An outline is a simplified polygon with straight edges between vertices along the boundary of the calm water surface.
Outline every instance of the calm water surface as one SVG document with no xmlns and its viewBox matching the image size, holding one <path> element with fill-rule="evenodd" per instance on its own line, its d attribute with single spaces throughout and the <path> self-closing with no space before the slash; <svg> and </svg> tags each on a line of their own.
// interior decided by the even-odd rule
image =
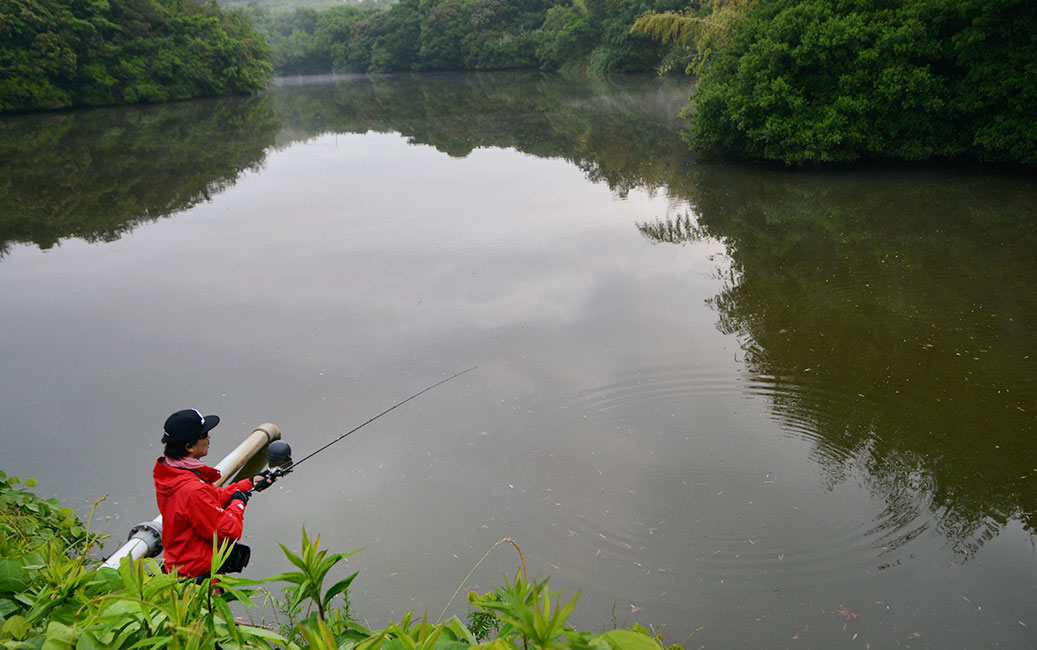
<svg viewBox="0 0 1037 650">
<path fill-rule="evenodd" d="M 261 421 L 279 424 L 298 457 L 433 382 L 475 364 L 478 369 L 415 400 L 321 454 L 249 504 L 246 529 L 256 577 L 286 568 L 276 541 L 297 547 L 302 526 L 337 552 L 364 547 L 344 570 L 360 572 L 352 597 L 355 614 L 379 625 L 411 608 L 437 616 L 478 558 L 505 536 L 519 541 L 531 573 L 551 577 L 552 588 L 583 592 L 573 622 L 592 631 L 639 620 L 689 648 L 1037 648 L 1037 557 L 1033 516 L 1037 495 L 1037 185 L 1032 177 L 995 170 L 870 169 L 819 173 L 695 159 L 678 137 L 686 86 L 652 79 L 583 85 L 537 74 L 344 78 L 286 84 L 260 97 L 2 118 L 0 127 L 0 455 L 4 471 L 41 479 L 40 490 L 86 513 L 106 493 L 96 516 L 118 544 L 130 526 L 156 513 L 150 475 L 164 416 L 184 406 L 222 415 L 211 457 L 217 461 Z M 519 565 L 508 545 L 493 552 L 465 587 L 488 591 Z"/>
</svg>

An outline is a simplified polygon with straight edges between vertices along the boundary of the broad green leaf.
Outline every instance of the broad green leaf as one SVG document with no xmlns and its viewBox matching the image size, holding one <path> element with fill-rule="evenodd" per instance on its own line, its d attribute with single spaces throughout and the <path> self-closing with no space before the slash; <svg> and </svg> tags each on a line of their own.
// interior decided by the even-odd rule
<svg viewBox="0 0 1037 650">
<path fill-rule="evenodd" d="M 94 634 L 90 631 L 86 631 L 80 635 L 75 644 L 75 650 L 111 650 L 111 646 L 100 642 Z"/>
<path fill-rule="evenodd" d="M 0 599 L 0 617 L 5 617 L 19 609 L 18 605 L 14 601 L 6 599 Z"/>
<path fill-rule="evenodd" d="M 640 633 L 627 630 L 613 630 L 596 637 L 608 641 L 610 645 L 618 650 L 660 650 L 660 645 L 651 637 Z"/>
<path fill-rule="evenodd" d="M 121 580 L 117 571 L 109 567 L 101 567 L 93 572 L 91 576 L 91 585 L 95 585 L 106 592 L 111 592 L 121 587 Z"/>
<path fill-rule="evenodd" d="M 357 644 L 353 650 L 373 650 L 380 647 L 382 642 L 386 635 L 386 631 L 384 630 L 373 635 Z"/>
<path fill-rule="evenodd" d="M 234 621 L 234 616 L 225 600 L 216 597 L 213 601 L 213 605 L 225 622 L 231 637 L 239 643 L 243 641 L 242 635 Z"/>
<path fill-rule="evenodd" d="M 45 640 L 40 650 L 73 650 L 74 646 L 74 632 L 72 628 L 57 622 L 52 621 L 48 626 L 46 632 Z"/>
<path fill-rule="evenodd" d="M 457 638 L 466 640 L 469 646 L 473 646 L 478 644 L 477 639 L 464 623 L 455 615 L 447 623 L 447 627 L 454 633 Z"/>
<path fill-rule="evenodd" d="M 287 558 L 291 563 L 299 568 L 304 571 L 306 570 L 306 565 L 304 561 L 297 555 L 291 551 L 283 544 L 279 543 L 279 545 Z"/>
<path fill-rule="evenodd" d="M 357 577 L 358 573 L 357 571 L 348 577 L 338 582 L 328 589 L 324 597 L 324 603 L 326 607 L 329 604 L 334 596 L 347 591 L 351 583 Z"/>
<path fill-rule="evenodd" d="M 127 614 L 139 615 L 141 611 L 141 606 L 138 601 L 122 598 L 121 599 L 113 600 L 104 606 L 101 610 L 105 616 L 115 617 Z"/>
<path fill-rule="evenodd" d="M 296 584 L 301 584 L 307 580 L 306 576 L 298 572 L 287 572 L 266 578 L 266 582 L 284 581 Z"/>
<path fill-rule="evenodd" d="M 13 559 L 0 559 L 0 593 L 18 593 L 24 590 L 28 586 L 30 578 L 21 561 Z"/>
<path fill-rule="evenodd" d="M 174 637 L 170 636 L 164 636 L 160 637 L 151 637 L 140 640 L 127 648 L 127 650 L 134 650 L 138 648 L 149 648 L 152 650 L 156 650 L 170 644 L 174 641 Z"/>
<path fill-rule="evenodd" d="M 246 625 L 240 625 L 239 628 L 245 636 L 258 638 L 275 642 L 282 645 L 288 643 L 283 635 L 265 628 Z"/>
<path fill-rule="evenodd" d="M 15 615 L 6 619 L 0 629 L 0 639 L 12 639 L 18 641 L 24 640 L 29 631 L 33 628 L 28 622 L 24 616 L 19 615 Z"/>
</svg>

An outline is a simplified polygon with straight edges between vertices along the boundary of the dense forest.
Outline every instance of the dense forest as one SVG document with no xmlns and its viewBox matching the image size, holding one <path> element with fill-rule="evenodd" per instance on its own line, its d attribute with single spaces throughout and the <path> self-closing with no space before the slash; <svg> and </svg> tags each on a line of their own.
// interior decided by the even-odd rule
<svg viewBox="0 0 1037 650">
<path fill-rule="evenodd" d="M 1031 27 L 1037 24 L 1037 4 L 1023 0 L 716 0 L 690 3 L 680 0 L 402 0 L 385 11 L 344 6 L 324 11 L 302 9 L 279 15 L 255 8 L 250 12 L 274 49 L 274 69 L 283 74 L 534 68 L 601 74 L 653 70 L 700 74 L 701 83 L 687 110 L 691 142 L 698 148 L 796 164 L 881 159 L 922 160 L 965 156 L 987 160 L 1037 164 L 1037 50 Z"/>
<path fill-rule="evenodd" d="M 323 11 L 306 8 L 279 14 L 255 7 L 248 10 L 258 28 L 265 33 L 274 52 L 273 64 L 278 74 L 305 74 L 333 72 L 380 72 L 533 68 L 552 70 L 569 69 L 599 73 L 651 71 L 657 68 L 665 53 L 674 49 L 630 28 L 643 13 L 675 11 L 685 6 L 684 0 L 462 0 L 401 0 L 386 10 L 347 5 Z"/>
<path fill-rule="evenodd" d="M 0 0 L 0 111 L 162 101 L 228 93 L 248 93 L 265 87 L 271 72 L 269 49 L 244 13 L 221 11 L 216 4 L 202 0 Z"/>
<path fill-rule="evenodd" d="M 697 75 L 700 84 L 685 110 L 689 141 L 698 149 L 799 165 L 874 159 L 921 160 L 969 158 L 1037 166 L 1037 42 L 1031 34 L 1037 22 L 1037 3 L 1027 0 L 540 0 L 381 0 L 355 0 L 325 9 L 327 0 L 291 0 L 294 11 L 274 10 L 267 0 L 222 0 L 245 9 L 220 8 L 214 0 L 0 0 L 0 111 L 67 106 L 159 101 L 204 95 L 251 92 L 265 87 L 270 75 L 408 71 L 534 69 L 599 76 L 615 73 L 657 71 Z"/>
<path fill-rule="evenodd" d="M 728 45 L 717 52 L 703 72 L 690 117 L 694 142 L 701 147 L 729 150 L 745 156 L 797 163 L 812 163 L 873 158 L 916 160 L 968 156 L 986 160 L 1037 163 L 1037 3 L 1026 0 L 760 0 L 750 7 Z"/>
</svg>

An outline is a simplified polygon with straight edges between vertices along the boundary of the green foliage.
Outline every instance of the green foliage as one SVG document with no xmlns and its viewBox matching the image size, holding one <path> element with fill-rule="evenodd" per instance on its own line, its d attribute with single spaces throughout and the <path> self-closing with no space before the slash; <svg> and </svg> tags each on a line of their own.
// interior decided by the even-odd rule
<svg viewBox="0 0 1037 650">
<path fill-rule="evenodd" d="M 923 159 L 972 155 L 989 160 L 1005 160 L 1037 165 L 1037 45 L 1030 26 L 1037 23 L 1037 6 L 1023 0 L 978 1 L 858 0 L 836 3 L 826 0 L 775 0 L 754 5 L 730 47 L 717 55 L 703 75 L 690 117 L 694 143 L 705 148 L 730 150 L 743 155 L 795 163 L 842 162 L 866 158 Z"/>
<path fill-rule="evenodd" d="M 547 591 L 547 581 L 540 582 L 528 581 L 521 572 L 516 575 L 514 582 L 505 581 L 505 586 L 494 591 L 495 598 L 486 598 L 478 600 L 474 604 L 482 609 L 496 613 L 502 623 L 499 634 L 505 636 L 518 635 L 530 641 L 537 647 L 548 649 L 558 649 L 567 647 L 558 640 L 565 630 L 565 623 L 575 607 L 579 594 L 575 595 L 563 605 L 558 593 L 555 607 L 551 608 L 551 595 Z"/>
<path fill-rule="evenodd" d="M 327 550 L 319 550 L 320 540 L 319 535 L 311 541 L 304 528 L 302 532 L 302 554 L 298 555 L 289 550 L 285 545 L 280 544 L 283 552 L 290 562 L 300 570 L 287 572 L 268 578 L 268 581 L 286 581 L 296 586 L 290 589 L 287 605 L 289 609 L 294 610 L 305 600 L 309 599 L 316 607 L 318 617 L 324 620 L 335 596 L 344 596 L 357 573 L 337 582 L 325 591 L 322 585 L 329 571 L 342 560 L 359 551 L 327 555 Z"/>
<path fill-rule="evenodd" d="M 568 66 L 591 67 L 600 72 L 648 70 L 658 65 L 664 49 L 641 33 L 631 33 L 630 26 L 644 11 L 664 11 L 675 8 L 680 0 L 402 0 L 386 9 L 359 9 L 343 7 L 326 12 L 303 9 L 277 15 L 257 8 L 249 9 L 259 29 L 266 34 L 273 49 L 274 68 L 280 74 L 290 74 L 350 71 L 369 72 L 535 68 L 555 70 Z M 326 15 L 332 11 L 349 12 L 351 19 L 333 31 L 321 27 Z"/>
<path fill-rule="evenodd" d="M 588 18 L 587 11 L 577 6 L 559 6 L 550 7 L 546 13 L 545 18 L 537 33 L 536 55 L 544 69 L 559 69 L 569 61 L 584 58 L 593 48 L 597 40 L 595 32 Z"/>
<path fill-rule="evenodd" d="M 242 9 L 250 13 L 254 11 L 277 14 L 289 13 L 301 9 L 310 9 L 323 10 L 346 7 L 365 9 L 386 9 L 396 2 L 396 0 L 216 0 L 223 9 Z"/>
<path fill-rule="evenodd" d="M 409 70 L 416 61 L 419 50 L 421 19 L 418 13 L 418 0 L 403 0 L 388 11 L 376 16 L 375 33 L 370 56 L 370 70 L 377 72 L 392 72 Z"/>
<path fill-rule="evenodd" d="M 263 38 L 254 32 L 247 17 L 242 12 L 222 12 L 214 3 L 203 0 L 0 0 L 0 112 L 71 106 L 161 101 L 227 93 L 248 93 L 265 87 L 270 74 L 269 52 Z"/>
<path fill-rule="evenodd" d="M 755 0 L 714 0 L 697 6 L 688 7 L 680 11 L 655 12 L 650 10 L 636 20 L 631 28 L 632 32 L 646 34 L 674 48 L 676 52 L 685 54 L 685 57 L 673 57 L 664 63 L 671 67 L 678 58 L 687 58 L 685 73 L 690 74 L 700 74 L 714 55 L 729 46 Z"/>
<path fill-rule="evenodd" d="M 5 542 L 0 550 L 0 642 L 7 648 L 45 648 L 49 650 L 108 648 L 114 649 L 163 645 L 173 648 L 209 648 L 246 645 L 253 639 L 271 639 L 270 632 L 236 624 L 226 601 L 237 600 L 248 605 L 250 595 L 231 580 L 217 582 L 222 593 L 217 598 L 215 582 L 200 586 L 162 573 L 155 561 L 123 562 L 118 570 L 87 568 L 87 553 L 101 538 L 84 527 L 71 510 L 13 487 L 19 481 L 0 472 L 0 524 Z M 216 563 L 229 552 L 229 547 L 222 549 Z"/>
<path fill-rule="evenodd" d="M 267 578 L 261 582 L 288 582 L 282 591 L 285 600 L 278 602 L 280 613 L 288 619 L 280 625 L 281 634 L 294 642 L 307 643 L 313 648 L 338 648 L 339 644 L 347 641 L 354 642 L 367 637 L 372 633 L 351 618 L 348 591 L 357 574 L 353 574 L 324 589 L 324 582 L 330 572 L 339 562 L 358 552 L 328 554 L 326 550 L 320 549 L 320 536 L 311 539 L 303 528 L 301 552 L 297 554 L 288 549 L 284 544 L 280 545 L 285 556 L 298 570 L 283 573 Z M 341 604 L 335 606 L 335 598 L 341 598 Z"/>
<path fill-rule="evenodd" d="M 14 487 L 23 482 L 16 476 L 8 475 L 0 469 L 0 547 L 0 559 L 0 570 L 0 594 L 13 592 L 5 590 L 25 576 L 20 571 L 25 567 L 12 558 L 24 549 L 54 548 L 61 552 L 66 551 L 84 553 L 102 539 L 99 535 L 89 533 L 71 509 L 64 507 L 55 499 L 42 499 L 31 493 Z M 30 488 L 36 485 L 35 479 L 27 479 L 24 484 Z"/>
<path fill-rule="evenodd" d="M 663 646 L 641 626 L 596 635 L 568 628 L 565 623 L 576 604 L 576 596 L 563 604 L 560 595 L 552 608 L 545 582 L 527 581 L 521 574 L 489 596 L 471 602 L 497 621 L 481 630 L 497 629 L 495 639 L 483 642 L 456 617 L 434 625 L 410 612 L 381 631 L 370 631 L 349 618 L 348 591 L 356 573 L 325 589 L 323 584 L 330 571 L 351 553 L 329 553 L 303 531 L 300 554 L 281 546 L 287 558 L 298 569 L 258 581 L 218 574 L 201 584 L 162 572 L 155 560 L 123 560 L 118 569 L 85 569 L 86 550 L 98 539 L 79 526 L 74 514 L 54 503 L 13 487 L 19 481 L 0 472 L 0 525 L 10 537 L 0 554 L 0 645 L 9 650 L 73 650 L 159 648 L 174 650 L 213 650 L 217 648 L 311 650 L 463 650 L 472 649 L 513 650 L 535 648 L 546 650 L 662 650 Z M 280 632 L 237 621 L 231 608 L 233 602 L 247 610 L 255 606 L 256 585 L 277 581 L 288 582 L 280 612 L 289 616 L 289 623 Z M 227 542 L 215 551 L 212 566 L 220 566 L 233 547 Z M 31 551 L 44 538 L 47 542 L 42 554 Z M 304 618 L 293 617 L 303 606 L 311 613 Z M 68 554 L 78 544 L 78 554 Z M 345 602 L 334 607 L 336 597 Z"/>
<path fill-rule="evenodd" d="M 470 21 L 467 4 L 461 0 L 445 0 L 431 6 L 427 11 L 427 16 L 420 26 L 421 43 L 418 55 L 420 63 L 418 67 L 436 70 L 457 69 L 463 67 L 463 56 L 462 43 L 467 26 Z"/>
<path fill-rule="evenodd" d="M 663 650 L 661 638 L 653 635 L 644 627 L 636 623 L 629 629 L 615 629 L 605 633 L 596 634 L 577 630 L 567 625 L 567 620 L 574 610 L 579 594 L 564 602 L 561 594 L 549 594 L 546 581 L 528 580 L 520 570 L 513 581 L 505 580 L 505 585 L 487 594 L 470 596 L 469 603 L 480 613 L 491 613 L 496 620 L 491 623 L 474 616 L 470 618 L 480 621 L 479 633 L 496 633 L 495 639 L 478 646 L 490 650 L 507 650 L 532 647 L 544 650 L 571 650 L 578 649 L 613 650 Z M 681 646 L 669 646 L 680 650 Z M 552 597 L 556 600 L 551 604 Z"/>
<path fill-rule="evenodd" d="M 599 75 L 615 72 L 629 72 L 650 70 L 657 67 L 665 50 L 646 35 L 630 30 L 636 20 L 645 13 L 656 11 L 662 12 L 677 9 L 680 3 L 669 0 L 586 0 L 592 23 L 598 36 L 598 44 L 588 59 L 587 68 L 593 73 Z"/>
<path fill-rule="evenodd" d="M 471 590 L 468 594 L 468 603 L 475 608 L 470 608 L 467 616 L 468 620 L 468 628 L 478 641 L 485 641 L 500 630 L 500 621 L 491 609 L 478 606 L 482 600 L 497 600 L 497 596 L 493 592 L 483 595 Z"/>
<path fill-rule="evenodd" d="M 248 13 L 257 29 L 264 33 L 272 51 L 271 61 L 278 74 L 288 75 L 322 73 L 350 68 L 347 45 L 352 33 L 353 26 L 373 13 L 373 9 L 362 9 L 351 6 L 338 6 L 324 11 L 305 8 L 282 14 L 275 14 L 256 8 L 249 8 Z"/>
</svg>

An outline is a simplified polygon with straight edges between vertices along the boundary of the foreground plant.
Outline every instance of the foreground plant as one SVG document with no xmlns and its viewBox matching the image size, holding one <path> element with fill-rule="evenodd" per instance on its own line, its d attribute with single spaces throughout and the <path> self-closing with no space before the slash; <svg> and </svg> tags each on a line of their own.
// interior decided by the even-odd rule
<svg viewBox="0 0 1037 650">
<path fill-rule="evenodd" d="M 356 572 L 325 590 L 323 584 L 328 574 L 335 565 L 363 549 L 328 555 L 328 550 L 320 550 L 320 535 L 311 540 L 303 527 L 301 552 L 297 554 L 288 549 L 284 544 L 280 545 L 285 556 L 298 570 L 283 573 L 267 578 L 261 582 L 272 582 L 283 581 L 290 584 L 282 590 L 284 601 L 274 601 L 289 623 L 279 626 L 285 637 L 300 642 L 304 641 L 312 647 L 316 643 L 320 646 L 330 639 L 336 642 L 335 649 L 340 643 L 353 642 L 364 638 L 371 633 L 351 618 L 348 590 L 356 576 Z M 341 596 L 341 604 L 334 608 L 334 599 Z"/>
<path fill-rule="evenodd" d="M 155 559 L 123 560 L 118 569 L 88 567 L 87 553 L 100 539 L 80 524 L 72 511 L 14 487 L 19 481 L 0 472 L 0 641 L 3 650 L 135 650 L 140 649 L 205 650 L 499 650 L 664 650 L 659 639 L 640 626 L 597 634 L 574 630 L 567 622 L 576 605 L 578 594 L 567 600 L 548 591 L 546 581 L 529 580 L 524 567 L 501 587 L 484 595 L 470 594 L 469 626 L 455 616 L 434 624 L 410 611 L 383 630 L 368 630 L 350 616 L 349 590 L 356 572 L 326 588 L 323 584 L 336 565 L 354 553 L 332 553 L 320 548 L 320 536 L 311 539 L 304 529 L 300 553 L 281 547 L 295 569 L 260 581 L 215 573 L 233 548 L 229 543 L 218 547 L 213 559 L 213 578 L 200 583 L 163 572 Z M 284 621 L 277 631 L 235 620 L 232 604 L 248 610 L 256 606 L 260 584 L 283 581 L 283 601 L 273 601 Z"/>
<path fill-rule="evenodd" d="M 217 647 L 262 648 L 284 645 L 284 638 L 268 630 L 236 623 L 229 602 L 238 601 L 250 607 L 253 594 L 249 582 L 224 575 L 200 585 L 163 572 L 155 560 L 123 561 L 118 570 L 89 567 L 88 553 L 102 538 L 83 526 L 71 510 L 15 487 L 21 481 L 0 472 L 0 581 L 0 645 L 8 650 L 80 650 L 163 647 L 175 650 L 206 650 Z M 214 567 L 220 565 L 232 549 L 225 543 L 213 558 Z"/>
</svg>

